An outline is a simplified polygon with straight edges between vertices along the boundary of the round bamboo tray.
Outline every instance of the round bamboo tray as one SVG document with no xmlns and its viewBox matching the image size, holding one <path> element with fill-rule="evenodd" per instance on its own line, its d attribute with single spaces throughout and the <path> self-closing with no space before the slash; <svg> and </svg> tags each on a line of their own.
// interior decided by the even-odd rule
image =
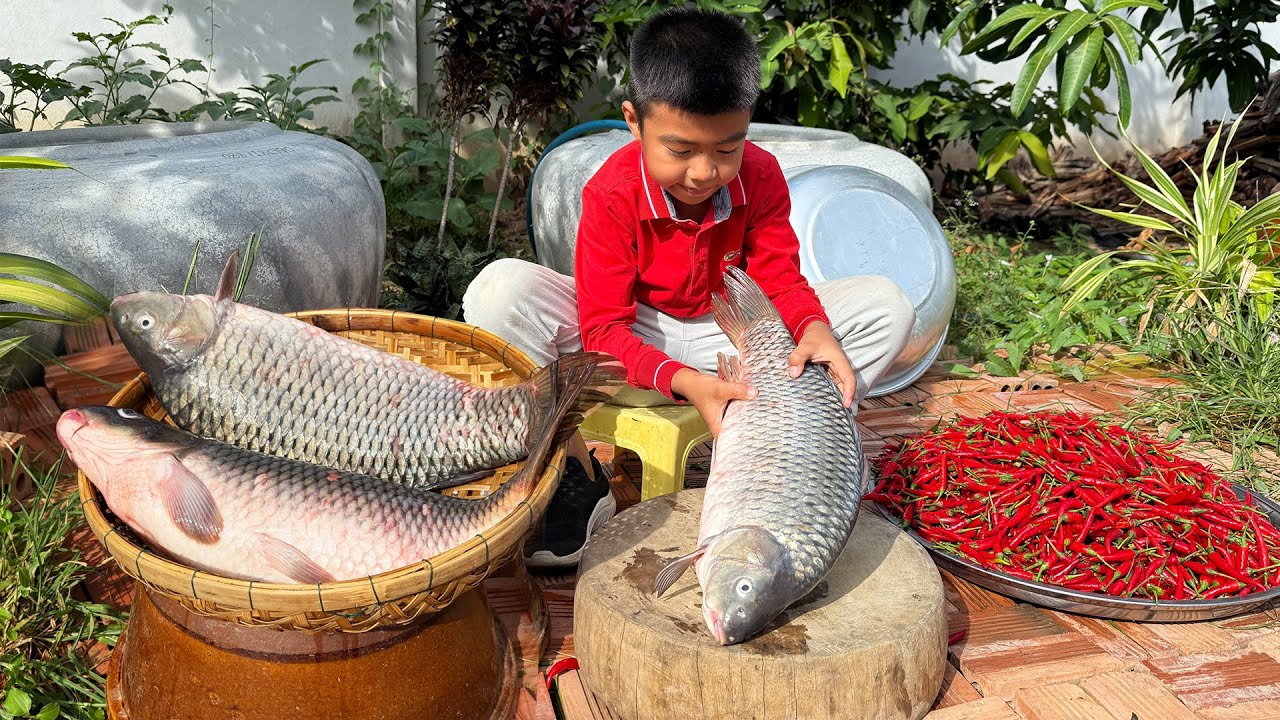
<svg viewBox="0 0 1280 720">
<path fill-rule="evenodd" d="M 182 565 L 152 552 L 126 525 L 110 514 L 97 490 L 82 472 L 77 473 L 82 505 L 90 529 L 125 572 L 157 592 L 174 599 L 196 613 L 244 625 L 315 631 L 360 632 L 408 623 L 420 617 L 438 612 L 518 555 L 525 538 L 546 509 L 565 464 L 564 446 L 555 449 L 531 494 L 515 512 L 472 540 L 414 565 L 359 579 L 309 585 L 262 583 L 224 577 Z M 520 350 L 496 336 L 472 325 L 403 312 L 369 309 L 308 311 L 290 315 L 314 326 L 424 364 L 458 378 L 487 387 L 514 385 L 530 377 L 537 367 Z M 146 374 L 140 374 L 111 399 L 111 407 L 129 407 L 173 425 L 153 392 Z M 524 461 L 499 469 L 489 478 L 447 491 L 455 497 L 483 497 L 515 474 Z"/>
</svg>

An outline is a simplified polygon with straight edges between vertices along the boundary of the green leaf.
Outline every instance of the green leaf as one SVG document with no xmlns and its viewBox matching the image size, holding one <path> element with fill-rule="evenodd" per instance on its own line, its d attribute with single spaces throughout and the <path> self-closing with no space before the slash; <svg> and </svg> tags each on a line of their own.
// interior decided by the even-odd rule
<svg viewBox="0 0 1280 720">
<path fill-rule="evenodd" d="M 1019 31 L 1014 36 L 1010 41 L 1008 49 L 1009 53 L 1014 53 L 1033 33 L 1046 23 L 1056 17 L 1063 15 L 1067 11 L 1057 11 L 1057 12 L 1027 21 Z"/>
<path fill-rule="evenodd" d="M 1130 63 L 1137 63 L 1141 57 L 1141 46 L 1135 29 L 1124 20 L 1113 16 L 1103 17 L 1103 22 L 1111 29 L 1123 48 Z"/>
<path fill-rule="evenodd" d="M 1055 61 L 1057 54 L 1076 34 L 1094 22 L 1096 16 L 1076 9 L 1068 13 L 1033 54 L 1020 74 L 1015 86 L 1011 100 L 1012 114 L 1016 117 L 1021 116 L 1028 104 L 1041 78 L 1050 65 Z"/>
<path fill-rule="evenodd" d="M 1018 373 L 1011 362 L 999 356 L 991 355 L 985 362 L 985 367 L 987 372 L 992 375 L 1000 377 L 1012 377 L 1017 375 Z"/>
<path fill-rule="evenodd" d="M 1086 35 L 1075 40 L 1064 61 L 1062 81 L 1059 87 L 1060 112 L 1064 114 L 1069 113 L 1078 100 L 1101 54 L 1104 36 L 1104 30 L 1100 27 L 1096 27 Z"/>
<path fill-rule="evenodd" d="M 946 46 L 959 30 L 959 29 L 969 18 L 975 12 L 984 4 L 985 0 L 969 0 L 957 10 L 957 14 L 955 16 L 945 29 L 940 37 L 940 45 Z"/>
<path fill-rule="evenodd" d="M 1087 207 L 1090 211 L 1111 219 L 1140 227 L 1170 232 L 1177 232 L 1176 228 L 1164 220 L 1145 215 Z"/>
<path fill-rule="evenodd" d="M 774 60 L 779 55 L 786 50 L 795 45 L 796 37 L 794 34 L 788 33 L 777 40 L 772 44 L 766 53 L 764 59 L 766 62 Z"/>
<path fill-rule="evenodd" d="M 908 7 L 908 14 L 910 25 L 918 35 L 924 32 L 927 16 L 931 6 L 931 0 L 911 0 Z"/>
<path fill-rule="evenodd" d="M 1008 132 L 985 161 L 986 179 L 991 180 L 996 174 L 1007 162 L 1015 157 L 1021 145 L 1020 132 L 1009 128 Z"/>
<path fill-rule="evenodd" d="M 1054 17 L 1065 14 L 1065 11 L 1048 9 L 1035 4 L 1027 4 L 1016 6 L 999 15 L 996 19 L 984 27 L 982 31 L 969 40 L 961 50 L 962 54 L 971 53 L 983 47 L 1004 31 L 1006 27 L 1013 23 L 1024 20 L 1037 21 L 1037 25 L 1045 22 Z"/>
<path fill-rule="evenodd" d="M 29 335 L 14 337 L 0 340 L 0 358 L 2 358 L 29 338 Z"/>
<path fill-rule="evenodd" d="M 109 310 L 110 301 L 95 289 L 75 275 L 50 262 L 29 256 L 7 253 L 0 253 L 0 274 L 8 274 L 28 277 L 44 281 L 67 289 L 81 296 L 104 313 Z"/>
<path fill-rule="evenodd" d="M 44 158 L 37 157 L 17 156 L 0 156 L 0 169 L 71 169 L 71 166 L 61 162 Z"/>
<path fill-rule="evenodd" d="M 60 710 L 58 704 L 50 702 L 44 705 L 36 716 L 36 720 L 55 720 L 59 715 Z"/>
<path fill-rule="evenodd" d="M 1039 137 L 1028 131 L 1019 131 L 1019 136 L 1022 145 L 1026 148 L 1034 166 L 1044 177 L 1054 177 L 1056 173 L 1046 147 Z"/>
<path fill-rule="evenodd" d="M 1144 7 L 1159 11 L 1165 11 L 1166 5 L 1156 0 L 1109 0 L 1098 10 L 1098 14 L 1103 15 L 1114 13 L 1118 10 L 1129 9 L 1140 7 Z"/>
<path fill-rule="evenodd" d="M 1126 129 L 1130 124 L 1132 113 L 1132 101 L 1127 69 L 1110 43 L 1104 43 L 1103 50 L 1109 65 L 1114 71 L 1117 85 L 1117 93 L 1119 100 L 1119 113 L 1118 118 L 1121 129 Z"/>
<path fill-rule="evenodd" d="M 27 715 L 31 709 L 32 701 L 29 695 L 24 691 L 18 688 L 10 688 L 6 693 L 3 705 L 3 710 L 11 716 L 19 717 L 23 717 Z"/>
<path fill-rule="evenodd" d="M 1166 172 L 1139 146 L 1132 144 L 1132 149 L 1151 179 L 1155 182 L 1165 206 L 1161 208 L 1167 213 L 1188 223 L 1193 221 L 1190 210 L 1187 206 L 1181 191 Z M 1161 207 L 1160 203 L 1152 202 L 1157 207 Z"/>
<path fill-rule="evenodd" d="M 829 66 L 829 80 L 833 88 L 841 98 L 845 97 L 848 87 L 848 81 L 853 69 L 853 64 L 842 39 L 839 34 L 832 33 L 832 60 Z"/>
<path fill-rule="evenodd" d="M 924 116 L 929 110 L 935 99 L 932 95 L 923 94 L 914 96 L 910 101 L 907 113 L 907 119 L 913 122 Z"/>
</svg>

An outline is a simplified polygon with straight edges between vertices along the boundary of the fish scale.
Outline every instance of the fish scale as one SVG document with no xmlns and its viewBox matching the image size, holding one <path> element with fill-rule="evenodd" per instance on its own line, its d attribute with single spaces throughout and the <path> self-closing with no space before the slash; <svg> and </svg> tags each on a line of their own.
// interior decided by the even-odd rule
<svg viewBox="0 0 1280 720">
<path fill-rule="evenodd" d="M 536 432 L 536 387 L 530 383 L 504 388 L 479 388 L 393 354 L 368 347 L 283 316 L 233 302 L 192 295 L 186 302 L 209 302 L 218 318 L 210 342 L 181 366 L 156 356 L 137 328 L 117 327 L 131 352 L 148 373 L 156 393 L 176 423 L 189 431 L 253 450 L 383 478 L 411 486 L 442 487 L 515 461 L 527 455 L 531 434 Z"/>
<path fill-rule="evenodd" d="M 799 378 L 789 378 L 786 359 L 796 345 L 780 321 L 759 323 L 743 335 L 739 348 L 742 355 L 743 381 L 757 388 L 759 394 L 752 402 L 734 402 L 725 414 L 709 474 L 698 543 L 736 525 L 754 525 L 770 529 L 789 551 L 798 584 L 816 584 L 834 562 L 850 532 L 860 499 L 860 443 L 843 407 L 831 399 L 834 391 L 823 370 L 810 366 Z"/>
<path fill-rule="evenodd" d="M 809 366 L 793 380 L 789 373 L 789 357 L 797 346 L 772 302 L 741 268 L 729 266 L 724 273 L 725 296 L 713 295 L 713 311 L 718 324 L 740 353 L 735 357 L 720 356 L 719 371 L 722 380 L 748 385 L 757 391 L 753 399 L 729 401 L 722 417 L 713 452 L 695 551 L 669 562 L 655 577 L 655 590 L 660 596 L 693 564 L 703 593 L 702 610 L 709 629 L 720 644 L 734 644 L 754 636 L 790 605 L 812 590 L 830 570 L 853 532 L 862 492 L 861 442 L 851 412 L 842 405 L 842 394 L 824 368 Z"/>
</svg>

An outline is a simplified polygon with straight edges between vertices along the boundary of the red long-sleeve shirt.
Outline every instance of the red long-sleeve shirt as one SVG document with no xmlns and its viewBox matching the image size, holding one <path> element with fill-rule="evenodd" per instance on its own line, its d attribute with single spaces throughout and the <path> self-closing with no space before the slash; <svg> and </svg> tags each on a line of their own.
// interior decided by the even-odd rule
<svg viewBox="0 0 1280 720">
<path fill-rule="evenodd" d="M 615 152 L 585 186 L 576 248 L 575 275 L 583 349 L 608 353 L 619 359 L 627 369 L 630 383 L 642 389 L 655 389 L 672 398 L 671 377 L 684 366 L 633 333 L 637 303 L 643 303 L 675 317 L 692 318 L 711 312 L 711 293 L 723 293 L 723 270 L 731 264 L 744 268 L 774 303 L 796 340 L 811 321 L 830 323 L 816 295 L 800 271 L 798 239 L 789 221 L 790 201 L 785 179 L 775 156 L 746 141 L 740 173 L 713 196 L 713 203 L 702 223 L 673 217 L 672 205 L 644 166 L 640 143 L 633 142 Z"/>
</svg>

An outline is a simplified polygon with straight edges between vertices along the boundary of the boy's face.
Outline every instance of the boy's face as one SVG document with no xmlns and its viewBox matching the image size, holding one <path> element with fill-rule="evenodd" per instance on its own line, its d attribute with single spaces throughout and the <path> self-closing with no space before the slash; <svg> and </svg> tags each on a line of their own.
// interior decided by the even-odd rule
<svg viewBox="0 0 1280 720">
<path fill-rule="evenodd" d="M 648 107 L 642 132 L 636 109 L 629 100 L 622 107 L 624 116 L 634 136 L 641 144 L 646 166 L 656 182 L 682 204 L 695 207 L 710 199 L 713 193 L 736 177 L 741 167 L 744 144 L 751 116 L 749 109 L 714 115 L 704 115 L 680 111 L 665 103 L 656 102 Z"/>
</svg>

